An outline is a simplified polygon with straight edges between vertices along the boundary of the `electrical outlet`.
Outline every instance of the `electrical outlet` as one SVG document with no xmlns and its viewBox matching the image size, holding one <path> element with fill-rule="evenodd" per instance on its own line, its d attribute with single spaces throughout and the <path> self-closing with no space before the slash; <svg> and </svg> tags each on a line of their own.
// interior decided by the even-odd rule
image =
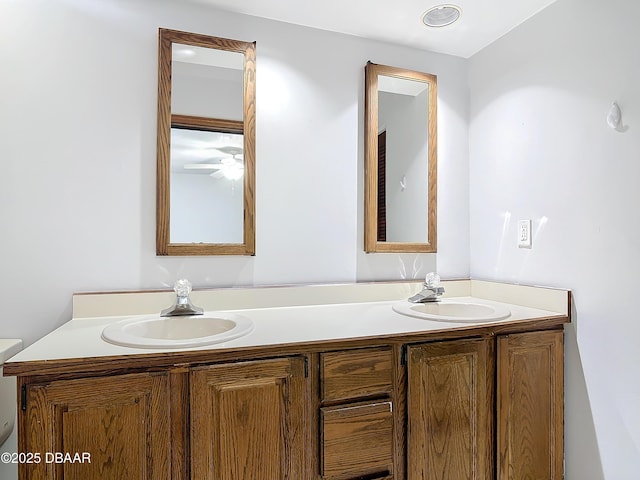
<svg viewBox="0 0 640 480">
<path fill-rule="evenodd" d="M 531 233 L 531 219 L 527 220 L 519 220 L 517 225 L 518 237 L 518 248 L 531 248 L 532 244 Z"/>
</svg>

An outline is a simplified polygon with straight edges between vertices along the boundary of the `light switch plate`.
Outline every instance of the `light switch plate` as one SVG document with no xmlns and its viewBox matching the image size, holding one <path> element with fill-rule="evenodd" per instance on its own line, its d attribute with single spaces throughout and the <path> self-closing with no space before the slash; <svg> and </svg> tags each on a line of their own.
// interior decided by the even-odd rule
<svg viewBox="0 0 640 480">
<path fill-rule="evenodd" d="M 532 244 L 531 233 L 531 220 L 530 219 L 526 220 L 519 220 L 517 225 L 518 241 L 518 248 L 531 248 Z"/>
</svg>

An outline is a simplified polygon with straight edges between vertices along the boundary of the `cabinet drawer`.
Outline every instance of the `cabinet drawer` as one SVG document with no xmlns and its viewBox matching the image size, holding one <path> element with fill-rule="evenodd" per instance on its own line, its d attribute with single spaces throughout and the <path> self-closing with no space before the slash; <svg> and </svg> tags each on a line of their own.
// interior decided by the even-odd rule
<svg viewBox="0 0 640 480">
<path fill-rule="evenodd" d="M 336 401 L 376 395 L 390 394 L 392 390 L 392 348 L 373 348 L 348 351 L 329 352 L 321 354 L 321 392 L 323 401 Z"/>
<path fill-rule="evenodd" d="M 392 472 L 393 458 L 393 435 L 392 404 L 389 400 L 382 402 L 321 408 L 321 414 L 322 478 L 336 480 L 379 474 L 383 476 Z"/>
</svg>

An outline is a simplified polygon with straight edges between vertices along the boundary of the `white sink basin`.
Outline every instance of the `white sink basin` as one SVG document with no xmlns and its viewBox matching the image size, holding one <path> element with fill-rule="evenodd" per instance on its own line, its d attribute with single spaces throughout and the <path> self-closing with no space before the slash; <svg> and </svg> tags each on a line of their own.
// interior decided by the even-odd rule
<svg viewBox="0 0 640 480">
<path fill-rule="evenodd" d="M 107 326 L 102 333 L 103 340 L 117 345 L 142 348 L 179 348 L 199 346 L 220 343 L 243 336 L 251 332 L 254 328 L 253 323 L 249 318 L 237 314 L 221 312 L 209 315 L 180 316 L 168 317 L 150 316 L 125 319 Z"/>
<path fill-rule="evenodd" d="M 506 308 L 501 306 L 484 304 L 470 302 L 442 300 L 443 301 L 418 304 L 412 303 L 407 301 L 395 304 L 391 308 L 396 312 L 405 315 L 418 318 L 439 321 L 468 323 L 494 321 L 506 318 L 510 315 L 510 311 Z"/>
</svg>

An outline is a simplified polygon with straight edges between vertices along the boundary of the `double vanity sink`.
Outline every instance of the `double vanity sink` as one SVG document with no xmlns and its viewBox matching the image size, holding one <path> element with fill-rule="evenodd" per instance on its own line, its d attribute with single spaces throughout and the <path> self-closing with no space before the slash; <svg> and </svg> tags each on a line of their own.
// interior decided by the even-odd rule
<svg viewBox="0 0 640 480">
<path fill-rule="evenodd" d="M 102 332 L 102 339 L 113 344 L 127 347 L 148 348 L 185 348 L 219 344 L 247 335 L 254 330 L 254 324 L 250 317 L 244 314 L 211 311 L 200 315 L 193 315 L 164 317 L 156 315 L 126 318 L 108 325 Z M 470 301 L 461 301 L 446 299 L 435 302 L 413 304 L 407 301 L 398 302 L 389 306 L 389 310 L 399 314 L 428 321 L 460 323 L 480 323 L 501 320 L 509 317 L 511 313 L 507 307 L 496 304 L 483 304 Z"/>
<path fill-rule="evenodd" d="M 63 478 L 121 478 L 173 480 L 239 478 L 237 467 L 251 469 L 245 478 L 292 478 L 308 480 L 431 478 L 441 469 L 426 452 L 437 452 L 444 465 L 467 465 L 473 478 L 504 478 L 513 468 L 531 478 L 543 478 L 537 472 L 562 471 L 563 366 L 563 325 L 570 320 L 570 291 L 466 280 L 444 282 L 445 292 L 440 301 L 420 304 L 407 301 L 424 292 L 421 282 L 408 282 L 225 289 L 190 292 L 193 303 L 204 310 L 197 316 L 176 301 L 177 316 L 161 316 L 177 297 L 171 292 L 74 294 L 72 319 L 10 359 L 3 373 L 18 376 L 18 449 L 25 452 L 91 451 L 91 464 L 65 465 Z M 55 464 L 19 464 L 19 478 L 58 478 Z M 456 429 L 438 428 L 442 424 L 456 424 Z"/>
<path fill-rule="evenodd" d="M 268 348 L 278 349 L 280 345 L 305 344 L 319 342 L 339 342 L 378 337 L 429 335 L 458 330 L 462 333 L 500 329 L 507 325 L 568 316 L 568 291 L 563 290 L 471 280 L 443 281 L 446 292 L 438 302 L 415 304 L 406 300 L 421 290 L 422 282 L 383 282 L 355 284 L 315 285 L 250 288 L 229 288 L 195 291 L 190 294 L 194 304 L 204 308 L 203 315 L 160 317 L 160 311 L 175 302 L 175 293 L 166 291 L 75 294 L 73 300 L 73 318 L 14 357 L 8 365 L 9 369 L 27 370 L 37 366 L 47 367 L 55 360 L 81 364 L 83 359 L 122 356 L 176 354 L 184 350 L 213 351 L 230 356 L 243 349 Z"/>
<path fill-rule="evenodd" d="M 250 318 L 252 309 L 237 313 L 226 311 L 207 311 L 192 304 L 189 296 L 192 290 L 190 282 L 184 278 L 176 282 L 174 289 L 176 300 L 173 306 L 163 309 L 159 315 L 125 318 L 107 325 L 102 332 L 101 339 L 115 345 L 138 348 L 186 348 L 220 344 L 245 336 L 254 330 L 254 321 Z M 389 320 L 393 322 L 395 314 L 428 321 L 459 323 L 480 323 L 496 321 L 510 317 L 511 313 L 510 309 L 500 304 L 456 299 L 440 299 L 446 289 L 439 286 L 440 280 L 439 276 L 433 272 L 428 275 L 421 291 L 405 300 L 394 302 L 385 306 L 379 305 L 380 312 L 386 308 Z M 282 316 L 282 311 L 272 312 L 272 317 Z"/>
</svg>

